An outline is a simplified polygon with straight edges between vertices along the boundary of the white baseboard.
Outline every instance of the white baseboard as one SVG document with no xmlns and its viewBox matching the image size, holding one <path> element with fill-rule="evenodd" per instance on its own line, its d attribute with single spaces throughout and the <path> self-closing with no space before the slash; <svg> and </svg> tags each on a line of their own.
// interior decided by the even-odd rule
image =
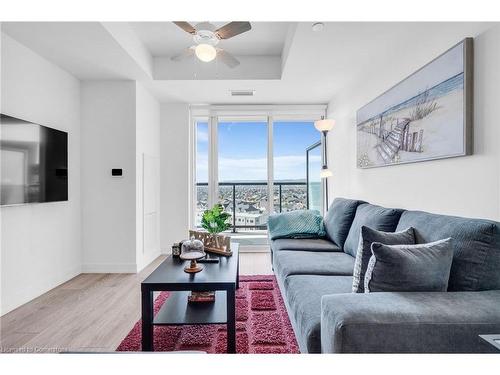
<svg viewBox="0 0 500 375">
<path fill-rule="evenodd" d="M 69 270 L 59 277 L 52 277 L 49 274 L 47 279 L 39 284 L 16 288 L 14 295 L 6 296 L 2 290 L 1 298 L 2 302 L 0 308 L 0 317 L 15 309 L 27 303 L 60 285 L 68 281 L 77 276 L 81 273 L 81 267 L 76 267 L 70 270 Z"/>
<path fill-rule="evenodd" d="M 137 264 L 133 263 L 89 263 L 82 265 L 82 273 L 137 273 Z"/>
<path fill-rule="evenodd" d="M 154 252 L 148 255 L 148 256 L 141 264 L 137 264 L 137 272 L 139 272 L 141 271 L 157 258 L 161 255 L 162 255 L 160 250 L 158 250 Z"/>
</svg>

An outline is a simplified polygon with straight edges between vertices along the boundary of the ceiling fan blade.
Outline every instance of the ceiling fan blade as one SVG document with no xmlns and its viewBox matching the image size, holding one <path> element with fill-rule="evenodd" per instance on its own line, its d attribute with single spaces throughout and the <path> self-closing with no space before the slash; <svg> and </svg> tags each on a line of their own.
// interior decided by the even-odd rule
<svg viewBox="0 0 500 375">
<path fill-rule="evenodd" d="M 241 22 L 235 21 L 227 24 L 223 26 L 215 31 L 216 35 L 221 39 L 228 39 L 248 31 L 251 30 L 251 26 L 250 22 L 245 21 Z"/>
<path fill-rule="evenodd" d="M 190 57 L 194 55 L 195 51 L 195 47 L 193 46 L 184 50 L 178 54 L 171 57 L 171 60 L 174 61 L 180 61 Z"/>
<path fill-rule="evenodd" d="M 230 68 L 234 68 L 240 64 L 239 60 L 238 60 L 232 55 L 225 51 L 221 49 L 217 49 L 217 56 L 220 60 L 222 62 L 228 66 Z"/>
<path fill-rule="evenodd" d="M 184 21 L 174 21 L 173 23 L 185 31 L 190 34 L 194 34 L 196 33 L 196 29 L 189 23 Z"/>
</svg>

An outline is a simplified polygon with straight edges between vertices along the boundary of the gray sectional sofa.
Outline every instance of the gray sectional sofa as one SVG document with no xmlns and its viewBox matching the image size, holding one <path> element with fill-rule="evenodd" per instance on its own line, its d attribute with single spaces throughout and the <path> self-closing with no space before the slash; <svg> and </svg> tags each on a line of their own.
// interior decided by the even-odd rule
<svg viewBox="0 0 500 375">
<path fill-rule="evenodd" d="M 416 352 L 461 353 L 494 352 L 494 348 L 481 340 L 478 335 L 500 333 L 500 224 L 489 220 L 471 219 L 381 207 L 361 201 L 337 198 L 332 204 L 324 219 L 327 238 L 307 239 L 279 239 L 271 241 L 273 268 L 302 353 L 337 353 Z M 415 228 L 417 243 L 425 243 L 449 237 L 453 239 L 454 256 L 449 283 L 448 292 L 398 292 L 352 293 L 352 277 L 360 230 L 363 225 L 382 231 L 399 231 L 411 227 Z"/>
</svg>

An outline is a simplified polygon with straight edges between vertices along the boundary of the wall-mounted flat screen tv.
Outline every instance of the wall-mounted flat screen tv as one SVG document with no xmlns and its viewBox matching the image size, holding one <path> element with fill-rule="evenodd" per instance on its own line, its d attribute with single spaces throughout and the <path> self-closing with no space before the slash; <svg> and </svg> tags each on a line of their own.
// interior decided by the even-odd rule
<svg viewBox="0 0 500 375">
<path fill-rule="evenodd" d="M 68 136 L 66 132 L 54 129 L 2 114 L 0 118 L 0 161 L 1 173 L 0 200 L 2 206 L 19 204 L 62 201 L 68 200 Z"/>
</svg>

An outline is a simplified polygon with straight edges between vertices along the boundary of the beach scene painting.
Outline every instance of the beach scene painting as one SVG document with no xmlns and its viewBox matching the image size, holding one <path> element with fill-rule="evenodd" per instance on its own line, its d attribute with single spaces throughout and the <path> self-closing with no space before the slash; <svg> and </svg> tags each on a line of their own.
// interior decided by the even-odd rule
<svg viewBox="0 0 500 375">
<path fill-rule="evenodd" d="M 472 38 L 467 38 L 357 111 L 357 168 L 369 168 L 472 154 Z"/>
</svg>

